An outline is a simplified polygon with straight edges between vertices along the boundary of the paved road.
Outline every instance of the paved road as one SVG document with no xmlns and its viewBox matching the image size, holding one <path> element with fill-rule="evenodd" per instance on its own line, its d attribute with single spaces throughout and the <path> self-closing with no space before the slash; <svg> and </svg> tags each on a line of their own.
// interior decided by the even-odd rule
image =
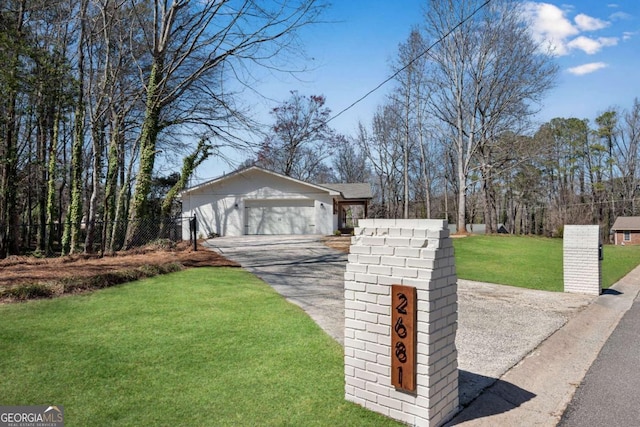
<svg viewBox="0 0 640 427">
<path fill-rule="evenodd" d="M 562 427 L 617 426 L 640 426 L 640 302 L 636 297 L 631 308 L 627 311 L 591 366 L 558 425 Z"/>
<path fill-rule="evenodd" d="M 457 336 L 456 340 L 460 378 L 460 403 L 466 405 L 484 389 L 493 383 L 534 349 L 542 342 L 594 299 L 590 296 L 539 291 L 462 280 L 458 280 L 458 298 L 459 312 Z M 208 240 L 204 245 L 237 262 L 244 268 L 261 278 L 286 298 L 304 309 L 314 321 L 342 345 L 344 326 L 344 286 L 343 277 L 348 255 L 324 246 L 318 236 L 244 236 L 239 237 L 225 237 Z"/>
</svg>

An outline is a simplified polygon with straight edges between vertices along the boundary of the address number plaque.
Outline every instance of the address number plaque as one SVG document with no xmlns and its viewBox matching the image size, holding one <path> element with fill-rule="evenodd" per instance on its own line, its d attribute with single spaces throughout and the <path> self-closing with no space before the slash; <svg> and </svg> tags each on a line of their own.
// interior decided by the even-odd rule
<svg viewBox="0 0 640 427">
<path fill-rule="evenodd" d="M 391 289 L 392 293 L 391 340 L 391 362 L 392 373 L 391 371 L 392 385 L 398 390 L 412 392 L 416 392 L 416 326 L 417 318 L 416 314 L 417 300 L 417 295 L 416 288 L 408 286 L 398 285 L 392 285 Z"/>
</svg>

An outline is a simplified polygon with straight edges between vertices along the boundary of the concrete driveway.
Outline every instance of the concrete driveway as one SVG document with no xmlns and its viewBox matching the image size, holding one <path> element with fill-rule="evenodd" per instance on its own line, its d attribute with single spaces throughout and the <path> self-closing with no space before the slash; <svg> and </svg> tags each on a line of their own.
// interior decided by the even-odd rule
<svg viewBox="0 0 640 427">
<path fill-rule="evenodd" d="M 224 237 L 209 240 L 203 245 L 215 250 L 227 258 L 237 262 L 244 268 L 266 282 L 289 301 L 301 307 L 322 329 L 343 345 L 344 325 L 344 289 L 343 285 L 347 254 L 329 248 L 323 244 L 318 235 L 298 236 L 277 235 L 279 236 L 258 236 Z"/>
<path fill-rule="evenodd" d="M 460 374 L 460 402 L 465 406 L 484 389 L 493 383 L 593 300 L 592 296 L 530 290 L 507 286 L 474 282 L 458 279 L 458 329 L 456 341 Z M 343 343 L 344 323 L 343 277 L 347 261 L 347 254 L 325 247 L 319 235 L 307 236 L 257 236 L 225 237 L 208 240 L 204 246 L 217 251 L 265 281 L 288 300 L 304 309 L 314 321 L 338 342 Z"/>
</svg>

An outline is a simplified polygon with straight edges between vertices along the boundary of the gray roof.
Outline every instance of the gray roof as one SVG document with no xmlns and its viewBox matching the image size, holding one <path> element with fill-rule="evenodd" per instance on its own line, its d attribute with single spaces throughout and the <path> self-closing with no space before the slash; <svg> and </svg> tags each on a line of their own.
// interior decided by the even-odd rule
<svg viewBox="0 0 640 427">
<path fill-rule="evenodd" d="M 612 230 L 616 231 L 616 230 L 620 231 L 631 230 L 640 230 L 640 216 L 626 217 L 620 217 L 617 218 L 612 227 Z"/>
<path fill-rule="evenodd" d="M 345 183 L 335 184 L 319 184 L 322 186 L 332 190 L 339 191 L 345 199 L 372 199 L 373 197 L 371 188 L 370 184 L 366 183 Z"/>
</svg>

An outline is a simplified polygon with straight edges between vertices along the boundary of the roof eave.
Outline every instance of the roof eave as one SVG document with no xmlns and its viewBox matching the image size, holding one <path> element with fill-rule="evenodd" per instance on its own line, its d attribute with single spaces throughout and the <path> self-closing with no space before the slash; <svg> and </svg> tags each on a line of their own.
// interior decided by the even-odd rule
<svg viewBox="0 0 640 427">
<path fill-rule="evenodd" d="M 178 194 L 180 198 L 185 195 L 202 188 L 244 173 L 254 170 L 258 170 L 271 175 L 282 178 L 307 186 L 329 193 L 330 196 L 339 196 L 342 194 L 338 191 L 315 184 L 310 183 L 275 172 L 256 166 L 251 166 L 251 167 L 239 170 L 202 183 L 192 187 L 185 189 Z"/>
</svg>

